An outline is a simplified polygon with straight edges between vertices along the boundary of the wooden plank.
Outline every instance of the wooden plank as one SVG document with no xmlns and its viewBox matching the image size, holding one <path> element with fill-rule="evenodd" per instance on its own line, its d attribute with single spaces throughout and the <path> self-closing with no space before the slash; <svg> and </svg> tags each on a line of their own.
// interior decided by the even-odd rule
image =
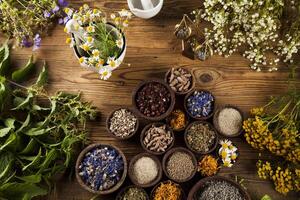
<svg viewBox="0 0 300 200">
<path fill-rule="evenodd" d="M 109 136 L 105 129 L 105 121 L 107 114 L 113 109 L 119 106 L 131 106 L 131 93 L 135 87 L 141 80 L 151 78 L 164 77 L 164 73 L 172 66 L 185 66 L 193 71 L 197 79 L 197 87 L 211 90 L 216 97 L 218 105 L 228 103 L 238 105 L 245 113 L 253 106 L 262 105 L 268 100 L 268 96 L 280 94 L 286 91 L 288 74 L 288 69 L 284 67 L 277 72 L 269 73 L 258 73 L 249 69 L 247 60 L 236 54 L 227 59 L 219 56 L 214 56 L 205 62 L 190 60 L 181 55 L 180 43 L 173 35 L 174 26 L 180 19 L 183 13 L 188 13 L 194 9 L 201 6 L 201 1 L 195 0 L 167 0 L 164 5 L 162 12 L 155 18 L 147 20 L 134 18 L 127 32 L 128 49 L 125 62 L 131 65 L 125 64 L 115 72 L 112 78 L 107 81 L 98 80 L 98 75 L 80 68 L 71 49 L 65 43 L 66 35 L 63 31 L 63 27 L 59 26 L 54 29 L 50 36 L 43 39 L 41 50 L 34 54 L 41 60 L 45 59 L 49 65 L 50 83 L 48 87 L 50 93 L 60 90 L 72 92 L 81 91 L 85 100 L 92 101 L 102 114 L 101 119 L 90 124 L 91 142 L 102 142 L 116 145 L 124 151 L 128 160 L 134 155 L 142 151 L 137 137 L 125 142 L 120 142 Z M 271 183 L 259 179 L 256 174 L 255 164 L 258 158 L 258 152 L 251 148 L 242 137 L 233 140 L 240 150 L 240 156 L 233 168 L 220 170 L 220 175 L 229 176 L 238 176 L 244 178 L 246 186 L 253 199 L 257 199 L 265 194 L 272 196 L 274 200 L 291 199 L 296 199 L 296 195 L 282 196 L 275 191 Z M 65 177 L 57 184 L 56 191 L 44 199 L 71 200 L 83 200 L 91 198 L 93 195 L 83 190 L 75 180 L 70 181 Z M 77 7 L 84 2 L 92 6 L 102 7 L 106 10 L 114 10 L 128 7 L 125 0 L 108 0 L 104 1 L 86 0 L 71 0 L 72 5 Z M 18 49 L 13 51 L 14 65 L 18 65 L 25 62 L 32 53 L 29 49 Z M 175 142 L 182 145 L 183 137 L 179 135 Z M 105 200 L 113 199 L 114 195 L 98 198 Z M 208 76 L 212 79 L 207 82 L 204 78 Z M 268 154 L 262 157 L 273 159 Z M 298 83 L 300 87 L 300 77 L 298 76 Z M 197 181 L 197 176 L 193 181 Z"/>
</svg>

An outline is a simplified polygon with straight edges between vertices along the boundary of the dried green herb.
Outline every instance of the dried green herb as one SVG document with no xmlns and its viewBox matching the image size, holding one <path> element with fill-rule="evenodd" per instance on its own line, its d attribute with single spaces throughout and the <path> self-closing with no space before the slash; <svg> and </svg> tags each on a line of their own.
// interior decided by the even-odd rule
<svg viewBox="0 0 300 200">
<path fill-rule="evenodd" d="M 58 92 L 52 96 L 47 94 L 43 86 L 46 82 L 47 78 L 47 73 L 46 66 L 44 66 L 38 77 L 36 82 L 32 85 L 28 86 L 21 85 L 22 81 L 27 79 L 34 67 L 31 57 L 26 66 L 10 74 L 6 72 L 0 75 L 0 184 L 0 199 L 26 200 L 41 195 L 46 195 L 53 186 L 54 178 L 57 174 L 61 174 L 71 167 L 75 160 L 74 157 L 77 148 L 83 145 L 87 142 L 86 133 L 86 121 L 90 119 L 95 119 L 96 113 L 95 108 L 90 103 L 82 102 L 80 94 L 71 94 L 63 92 Z M 0 48 L 0 64 L 9 56 L 1 56 L 1 49 L 9 49 L 6 45 Z M 9 67 L 9 61 L 6 61 Z"/>
</svg>

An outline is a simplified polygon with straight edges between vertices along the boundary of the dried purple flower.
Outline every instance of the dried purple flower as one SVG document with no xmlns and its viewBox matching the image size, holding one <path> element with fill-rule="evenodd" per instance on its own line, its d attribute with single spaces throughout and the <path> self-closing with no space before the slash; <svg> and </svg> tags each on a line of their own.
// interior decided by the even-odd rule
<svg viewBox="0 0 300 200">
<path fill-rule="evenodd" d="M 44 17 L 47 18 L 51 17 L 51 13 L 46 10 L 44 12 Z"/>
<path fill-rule="evenodd" d="M 58 24 L 60 24 L 60 25 L 64 24 L 64 18 L 59 18 L 58 20 Z"/>
<path fill-rule="evenodd" d="M 41 45 L 41 38 L 39 34 L 36 34 L 33 40 L 34 40 L 34 42 L 33 51 L 37 50 Z"/>
<path fill-rule="evenodd" d="M 52 11 L 54 14 L 57 13 L 60 9 L 60 7 L 56 5 L 52 10 Z"/>
<path fill-rule="evenodd" d="M 64 7 L 68 6 L 69 3 L 65 0 L 58 0 L 58 4 L 62 7 Z"/>
<path fill-rule="evenodd" d="M 34 44 L 27 38 L 29 37 L 24 37 L 22 40 L 21 45 L 24 47 L 28 48 L 32 46 Z"/>
</svg>

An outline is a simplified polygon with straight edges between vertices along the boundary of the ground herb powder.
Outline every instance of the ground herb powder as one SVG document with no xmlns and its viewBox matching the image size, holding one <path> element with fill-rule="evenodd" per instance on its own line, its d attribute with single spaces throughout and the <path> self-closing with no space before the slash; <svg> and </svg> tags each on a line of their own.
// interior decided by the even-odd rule
<svg viewBox="0 0 300 200">
<path fill-rule="evenodd" d="M 139 158 L 134 164 L 133 169 L 133 175 L 134 175 L 137 182 L 142 185 L 151 183 L 158 175 L 158 168 L 157 164 L 152 158 L 148 157 L 145 157 L 147 156 Z"/>
<path fill-rule="evenodd" d="M 238 134 L 242 128 L 242 117 L 241 113 L 237 110 L 233 108 L 225 108 L 221 110 L 218 116 L 218 126 L 220 130 L 219 131 L 223 134 L 229 136 Z"/>
</svg>

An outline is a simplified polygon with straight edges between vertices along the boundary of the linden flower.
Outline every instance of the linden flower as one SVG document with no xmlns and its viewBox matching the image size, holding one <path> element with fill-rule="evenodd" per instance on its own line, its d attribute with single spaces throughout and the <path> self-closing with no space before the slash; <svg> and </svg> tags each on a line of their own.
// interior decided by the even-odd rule
<svg viewBox="0 0 300 200">
<path fill-rule="evenodd" d="M 95 31 L 95 27 L 93 26 L 88 26 L 86 29 L 88 33 L 94 33 Z"/>
<path fill-rule="evenodd" d="M 220 144 L 222 147 L 223 148 L 230 148 L 228 147 L 232 145 L 232 142 L 226 139 L 225 140 L 221 140 L 220 143 Z"/>
<path fill-rule="evenodd" d="M 231 167 L 234 165 L 231 163 L 231 159 L 229 158 L 225 159 L 222 159 L 223 163 L 223 166 L 226 167 Z"/>
<path fill-rule="evenodd" d="M 112 73 L 110 72 L 112 71 L 106 68 L 101 68 L 99 71 L 100 77 L 102 80 L 106 80 L 109 79 Z"/>
<path fill-rule="evenodd" d="M 123 40 L 121 37 L 120 39 L 116 40 L 116 43 L 117 47 L 121 49 L 123 46 L 124 45 Z"/>
</svg>

